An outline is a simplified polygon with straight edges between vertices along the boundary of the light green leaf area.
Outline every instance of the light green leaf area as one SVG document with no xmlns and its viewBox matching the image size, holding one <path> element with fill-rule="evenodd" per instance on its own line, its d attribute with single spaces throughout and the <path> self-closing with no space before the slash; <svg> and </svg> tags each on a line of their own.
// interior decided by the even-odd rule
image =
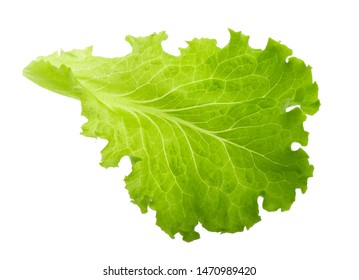
<svg viewBox="0 0 359 280">
<path fill-rule="evenodd" d="M 271 39 L 264 50 L 254 49 L 248 46 L 248 37 L 239 32 L 230 31 L 230 40 L 227 46 L 219 48 L 213 39 L 194 39 L 176 56 L 166 53 L 160 44 L 168 37 L 164 32 L 137 38 L 129 36 L 125 39 L 132 45 L 132 52 L 124 57 L 108 58 L 92 56 L 92 48 L 58 53 L 38 58 L 24 69 L 24 75 L 37 84 L 52 91 L 80 100 L 83 114 L 89 121 L 82 126 L 84 136 L 107 139 L 109 144 L 102 150 L 102 167 L 116 167 L 123 156 L 130 156 L 133 164 L 132 173 L 125 178 L 126 186 L 133 203 L 137 204 L 144 214 L 150 208 L 156 211 L 157 225 L 170 236 L 180 233 L 186 242 L 200 238 L 195 229 L 199 222 L 208 231 L 233 233 L 248 229 L 260 220 L 257 198 L 263 196 L 263 208 L 269 211 L 288 210 L 294 201 L 297 187 L 305 193 L 308 177 L 312 176 L 313 169 L 303 148 L 294 151 L 290 148 L 294 141 L 307 146 L 308 134 L 302 127 L 307 114 L 314 114 L 319 108 L 317 84 L 312 81 L 311 68 L 301 60 L 290 56 L 292 52 L 285 46 Z M 285 110 L 294 105 L 293 110 Z"/>
</svg>

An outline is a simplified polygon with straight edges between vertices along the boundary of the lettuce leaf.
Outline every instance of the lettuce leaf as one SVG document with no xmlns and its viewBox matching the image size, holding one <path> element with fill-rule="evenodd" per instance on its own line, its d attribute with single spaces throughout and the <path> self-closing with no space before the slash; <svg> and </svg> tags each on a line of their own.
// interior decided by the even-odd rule
<svg viewBox="0 0 359 280">
<path fill-rule="evenodd" d="M 24 75 L 37 84 L 52 91 L 80 100 L 83 114 L 88 120 L 82 127 L 84 136 L 107 139 L 108 144 L 102 151 L 101 165 L 105 167 L 116 167 L 123 156 L 129 156 L 133 164 L 132 173 L 125 178 L 126 186 L 133 203 L 137 204 L 143 213 L 147 212 L 149 207 L 156 211 L 157 225 L 172 238 L 179 232 L 187 242 L 200 238 L 194 227 L 199 223 L 209 231 L 235 233 L 249 228 L 259 221 L 258 196 L 263 197 L 263 208 L 269 211 L 288 210 L 294 201 L 296 188 L 306 191 L 308 177 L 312 176 L 313 166 L 309 164 L 308 156 L 303 149 L 291 150 L 292 142 L 298 142 L 303 146 L 307 145 L 308 133 L 302 128 L 307 114 L 315 114 L 319 108 L 317 84 L 312 81 L 311 68 L 301 60 L 291 56 L 292 50 L 270 38 L 264 50 L 254 49 L 248 45 L 249 36 L 230 30 L 230 40 L 227 46 L 219 48 L 213 39 L 194 39 L 176 56 L 164 52 L 161 44 L 168 36 L 163 32 L 137 38 L 127 35 L 126 40 L 132 45 L 132 52 L 124 57 L 110 58 L 93 56 L 91 47 L 81 50 L 57 53 L 34 60 L 24 70 Z"/>
</svg>

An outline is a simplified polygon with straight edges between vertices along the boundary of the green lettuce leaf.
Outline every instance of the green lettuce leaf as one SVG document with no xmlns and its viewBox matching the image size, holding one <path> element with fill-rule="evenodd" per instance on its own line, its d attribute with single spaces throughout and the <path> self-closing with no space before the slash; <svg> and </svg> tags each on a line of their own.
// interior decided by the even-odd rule
<svg viewBox="0 0 359 280">
<path fill-rule="evenodd" d="M 58 53 L 36 59 L 24 69 L 24 75 L 38 85 L 60 94 L 80 100 L 82 107 L 82 114 L 89 120 L 82 126 L 84 136 L 107 139 L 108 144 L 102 151 L 102 167 L 116 167 L 123 156 L 129 156 L 133 164 L 132 173 L 125 178 L 126 186 L 133 203 L 137 204 L 144 214 L 150 208 L 156 211 L 157 225 L 170 236 L 180 233 L 185 241 L 191 241 L 200 237 L 195 228 L 199 222 L 208 231 L 235 233 L 249 228 L 259 221 L 258 196 L 263 197 L 263 208 L 269 211 L 288 210 L 295 200 L 296 188 L 306 191 L 308 177 L 312 176 L 313 169 L 303 149 L 291 150 L 292 142 L 298 142 L 303 146 L 307 145 L 308 133 L 302 128 L 307 114 L 314 114 L 319 108 L 317 84 L 312 81 L 311 68 L 301 60 L 290 56 L 292 51 L 288 48 L 270 38 L 264 50 L 254 49 L 248 46 L 249 37 L 230 30 L 230 40 L 227 46 L 219 48 L 213 39 L 194 39 L 176 56 L 164 52 L 160 43 L 168 37 L 164 32 L 137 38 L 129 36 L 125 39 L 132 45 L 132 52 L 124 57 L 108 58 L 92 56 L 92 48 Z"/>
</svg>

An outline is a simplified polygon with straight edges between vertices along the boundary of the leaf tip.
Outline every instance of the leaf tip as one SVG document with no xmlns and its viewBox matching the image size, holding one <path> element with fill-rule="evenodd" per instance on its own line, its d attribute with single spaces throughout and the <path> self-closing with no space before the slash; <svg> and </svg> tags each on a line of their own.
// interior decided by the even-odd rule
<svg viewBox="0 0 359 280">
<path fill-rule="evenodd" d="M 131 35 L 126 35 L 125 39 L 131 46 L 134 53 L 137 53 L 145 51 L 152 51 L 158 49 L 162 50 L 162 47 L 161 43 L 168 38 L 168 36 L 165 31 L 162 31 L 158 33 L 154 33 L 148 36 L 144 37 L 135 37 Z"/>
<path fill-rule="evenodd" d="M 230 34 L 230 39 L 229 43 L 230 45 L 233 44 L 248 45 L 249 40 L 250 36 L 245 35 L 240 31 L 234 31 L 234 30 L 229 28 L 228 30 Z"/>
<path fill-rule="evenodd" d="M 271 38 L 269 38 L 266 46 L 265 51 L 274 52 L 276 52 L 279 57 L 284 60 L 287 60 L 288 57 L 292 55 L 292 49 L 288 48 L 287 46 L 283 44 L 279 41 L 277 41 Z"/>
</svg>

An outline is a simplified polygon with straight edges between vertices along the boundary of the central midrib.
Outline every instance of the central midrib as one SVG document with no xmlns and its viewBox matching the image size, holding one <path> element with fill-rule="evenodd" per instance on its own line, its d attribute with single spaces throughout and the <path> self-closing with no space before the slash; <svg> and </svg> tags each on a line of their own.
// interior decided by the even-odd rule
<svg viewBox="0 0 359 280">
<path fill-rule="evenodd" d="M 252 154 L 260 157 L 274 164 L 284 166 L 286 165 L 275 161 L 269 158 L 264 155 L 246 147 L 219 136 L 190 122 L 166 113 L 161 110 L 161 109 L 153 107 L 136 104 L 125 98 L 121 98 L 121 102 L 116 102 L 115 106 L 121 109 L 126 111 L 130 111 L 138 114 L 138 112 L 146 114 L 147 116 L 151 115 L 177 124 L 183 126 L 187 127 L 217 140 L 222 144 L 228 144 L 244 150 Z M 102 100 L 96 95 L 88 91 L 92 95 L 100 102 L 110 110 L 118 116 L 118 112 L 113 107 Z"/>
</svg>

